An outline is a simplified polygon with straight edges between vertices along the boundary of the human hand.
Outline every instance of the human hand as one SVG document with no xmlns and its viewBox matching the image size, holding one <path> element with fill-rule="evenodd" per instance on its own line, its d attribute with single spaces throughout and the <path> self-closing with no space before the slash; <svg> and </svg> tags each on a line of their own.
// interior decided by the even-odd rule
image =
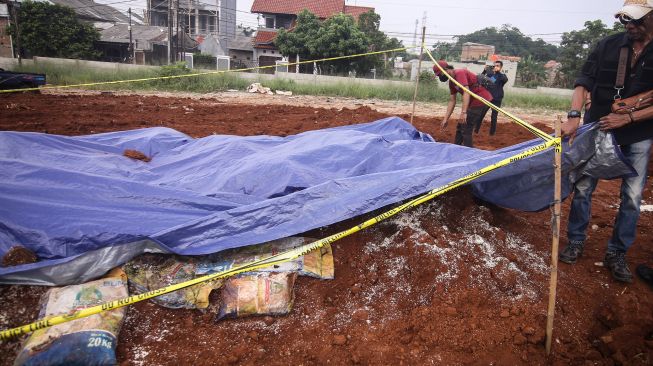
<svg viewBox="0 0 653 366">
<path fill-rule="evenodd" d="M 631 122 L 631 117 L 627 114 L 623 114 L 612 113 L 600 118 L 599 122 L 600 130 L 605 131 L 615 129 L 626 125 Z"/>
<path fill-rule="evenodd" d="M 442 120 L 441 124 L 441 128 L 442 130 L 446 129 L 446 128 L 448 125 L 448 119 L 446 118 Z"/>
<path fill-rule="evenodd" d="M 569 137 L 569 145 L 571 146 L 576 136 L 577 131 L 580 123 L 580 117 L 574 118 L 568 118 L 566 122 L 561 125 L 561 129 L 562 137 Z"/>
<path fill-rule="evenodd" d="M 459 118 L 459 122 L 463 122 L 466 121 L 467 113 L 468 112 L 462 111 L 461 112 Z"/>
</svg>

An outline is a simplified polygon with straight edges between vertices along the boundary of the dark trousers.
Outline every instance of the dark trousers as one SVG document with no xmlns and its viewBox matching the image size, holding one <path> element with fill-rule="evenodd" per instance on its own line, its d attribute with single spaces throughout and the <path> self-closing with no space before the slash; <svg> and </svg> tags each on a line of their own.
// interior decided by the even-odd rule
<svg viewBox="0 0 653 366">
<path fill-rule="evenodd" d="M 491 117 L 490 135 L 495 135 L 496 131 L 498 112 L 493 109 L 492 108 Z M 483 119 L 482 117 L 475 125 L 474 132 L 477 133 L 479 132 Z M 491 103 L 497 107 L 501 107 L 502 99 L 495 99 L 497 100 L 492 100 Z"/>
<path fill-rule="evenodd" d="M 497 111 L 493 109 L 491 113 L 491 120 L 490 135 L 495 135 L 496 131 L 497 123 L 498 112 Z M 495 106 L 500 108 L 502 103 L 502 99 L 496 99 L 498 100 L 493 100 L 492 102 Z"/>
<path fill-rule="evenodd" d="M 472 133 L 475 126 L 480 125 L 487 112 L 489 108 L 484 105 L 479 107 L 469 107 L 467 110 L 467 114 L 466 121 L 458 123 L 456 130 L 455 140 L 455 144 L 473 147 Z"/>
</svg>

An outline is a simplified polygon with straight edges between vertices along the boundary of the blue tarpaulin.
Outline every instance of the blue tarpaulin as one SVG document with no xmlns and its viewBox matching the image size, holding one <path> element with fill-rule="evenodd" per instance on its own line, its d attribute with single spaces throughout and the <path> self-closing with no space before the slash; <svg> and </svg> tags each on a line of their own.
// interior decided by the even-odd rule
<svg viewBox="0 0 653 366">
<path fill-rule="evenodd" d="M 437 142 L 402 119 L 394 117 L 374 122 L 307 132 L 287 137 L 214 135 L 196 139 L 169 128 L 151 128 L 75 137 L 36 133 L 0 132 L 0 256 L 19 243 L 35 252 L 40 259 L 38 263 L 0 269 L 0 283 L 64 284 L 89 280 L 143 252 L 164 252 L 185 255 L 201 255 L 282 238 L 348 219 L 420 194 L 541 143 L 535 140 L 496 151 L 487 151 Z M 474 192 L 482 198 L 507 207 L 532 211 L 548 207 L 552 199 L 553 151 L 547 151 L 489 174 L 474 184 Z M 576 148 L 565 152 L 565 171 L 585 166 L 597 152 L 598 131 L 589 129 L 577 139 Z M 153 159 L 149 163 L 123 157 L 124 149 L 137 149 Z M 625 165 L 613 166 L 599 175 L 615 177 L 630 171 Z M 605 137 L 607 155 L 613 148 L 610 137 Z M 569 181 L 564 179 L 564 193 L 569 191 Z"/>
</svg>

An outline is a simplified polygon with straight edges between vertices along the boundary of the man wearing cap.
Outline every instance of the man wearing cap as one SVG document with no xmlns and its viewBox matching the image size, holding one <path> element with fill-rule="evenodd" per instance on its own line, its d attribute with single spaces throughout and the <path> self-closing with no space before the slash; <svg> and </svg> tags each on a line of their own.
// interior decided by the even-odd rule
<svg viewBox="0 0 653 366">
<path fill-rule="evenodd" d="M 584 117 L 585 122 L 596 122 L 601 130 L 612 132 L 625 158 L 637 172 L 636 176 L 622 178 L 620 205 L 603 263 L 615 279 L 622 282 L 632 282 L 633 277 L 626 261 L 626 252 L 635 241 L 637 221 L 639 217 L 642 194 L 645 184 L 653 134 L 653 106 L 625 114 L 612 113 L 611 106 L 615 98 L 627 98 L 653 89 L 653 0 L 627 0 L 616 16 L 625 27 L 625 31 L 602 39 L 588 57 L 576 81 L 571 103 L 571 109 L 562 128 L 563 136 L 569 136 L 571 143 L 580 124 L 582 108 L 591 95 L 591 103 Z M 585 175 L 575 183 L 568 224 L 568 244 L 558 256 L 562 262 L 573 264 L 582 255 L 586 238 L 585 232 L 591 216 L 591 197 L 598 180 Z M 621 61 L 625 71 L 624 81 L 620 88 L 617 72 L 622 47 L 628 60 Z"/>
<path fill-rule="evenodd" d="M 449 80 L 450 98 L 445 116 L 441 124 L 443 130 L 448 125 L 448 121 L 451 116 L 456 105 L 456 93 L 462 94 L 462 105 L 459 119 L 456 130 L 455 140 L 455 144 L 473 147 L 472 132 L 475 125 L 481 123 L 489 108 L 480 101 L 472 97 L 443 74 L 436 64 L 433 68 L 435 75 L 443 82 Z M 455 69 L 443 60 L 439 60 L 438 64 L 448 75 L 459 83 L 473 92 L 473 93 L 482 97 L 488 101 L 492 101 L 492 97 L 489 91 L 480 85 L 475 74 L 468 70 L 464 69 Z"/>
</svg>

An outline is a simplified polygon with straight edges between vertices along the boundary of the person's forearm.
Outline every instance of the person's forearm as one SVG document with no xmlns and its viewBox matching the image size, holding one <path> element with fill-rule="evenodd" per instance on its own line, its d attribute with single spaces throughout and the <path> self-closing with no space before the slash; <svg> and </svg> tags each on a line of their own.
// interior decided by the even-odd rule
<svg viewBox="0 0 653 366">
<path fill-rule="evenodd" d="M 582 86 L 577 86 L 574 90 L 572 97 L 570 110 L 575 110 L 580 111 L 582 110 L 586 100 L 588 91 Z"/>
<path fill-rule="evenodd" d="M 471 97 L 471 95 L 467 93 L 464 93 L 462 98 L 462 102 L 461 113 L 467 113 L 468 108 L 470 103 Z"/>
<path fill-rule="evenodd" d="M 649 107 L 631 113 L 630 116 L 632 120 L 632 122 L 636 123 L 648 120 L 653 120 L 653 106 L 649 106 Z"/>
<path fill-rule="evenodd" d="M 448 120 L 451 116 L 455 107 L 456 103 L 455 99 L 453 100 L 449 99 L 451 100 L 448 102 L 445 118 L 446 119 Z"/>
</svg>

